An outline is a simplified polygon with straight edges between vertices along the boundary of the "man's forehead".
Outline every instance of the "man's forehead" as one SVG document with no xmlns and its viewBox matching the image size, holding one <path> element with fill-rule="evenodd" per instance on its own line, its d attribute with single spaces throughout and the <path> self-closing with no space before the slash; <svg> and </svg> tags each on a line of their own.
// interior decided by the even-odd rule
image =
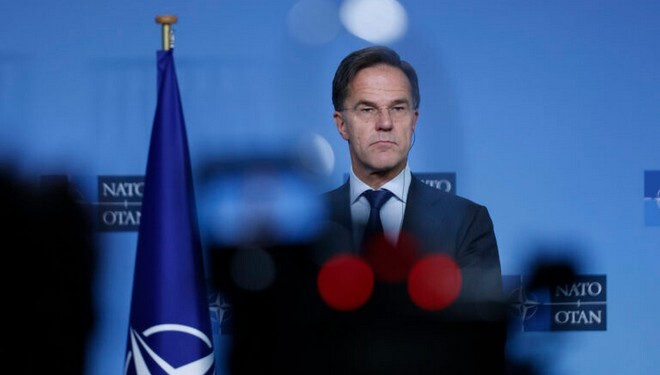
<svg viewBox="0 0 660 375">
<path fill-rule="evenodd" d="M 394 101 L 411 100 L 411 90 L 410 83 L 406 75 L 398 68 L 385 65 L 377 65 L 377 66 L 366 68 L 357 73 L 348 86 L 348 99 L 355 101 Z"/>
<path fill-rule="evenodd" d="M 406 75 L 400 68 L 394 66 L 383 64 L 376 65 L 364 68 L 358 71 L 352 79 L 350 84 L 354 84 L 356 82 L 373 79 L 379 77 L 386 77 L 389 79 L 404 82 L 409 85 L 408 77 Z"/>
</svg>

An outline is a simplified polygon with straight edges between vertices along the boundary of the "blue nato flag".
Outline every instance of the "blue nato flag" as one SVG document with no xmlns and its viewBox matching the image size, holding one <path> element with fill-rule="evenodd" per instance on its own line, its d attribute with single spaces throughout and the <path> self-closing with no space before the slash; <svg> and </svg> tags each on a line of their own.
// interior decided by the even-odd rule
<svg viewBox="0 0 660 375">
<path fill-rule="evenodd" d="M 158 100 L 150 142 L 135 265 L 125 367 L 124 374 L 214 374 L 214 353 L 212 341 L 211 324 L 199 228 L 196 213 L 193 183 L 185 125 L 176 74 L 172 49 L 158 52 Z"/>
</svg>

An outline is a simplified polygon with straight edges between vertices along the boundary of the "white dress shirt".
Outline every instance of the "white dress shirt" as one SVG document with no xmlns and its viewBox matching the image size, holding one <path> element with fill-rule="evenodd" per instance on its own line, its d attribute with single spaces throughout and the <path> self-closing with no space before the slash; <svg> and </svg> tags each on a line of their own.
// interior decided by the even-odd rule
<svg viewBox="0 0 660 375">
<path fill-rule="evenodd" d="M 393 243 L 396 243 L 401 229 L 411 177 L 411 173 L 408 165 L 394 178 L 380 188 L 388 190 L 394 195 L 383 206 L 380 212 L 381 220 L 386 237 Z M 353 219 L 354 237 L 355 243 L 359 243 L 362 236 L 361 228 L 364 228 L 368 220 L 370 209 L 370 205 L 367 199 L 361 194 L 367 190 L 372 190 L 369 186 L 358 178 L 351 169 L 350 180 L 350 191 L 351 213 Z"/>
</svg>

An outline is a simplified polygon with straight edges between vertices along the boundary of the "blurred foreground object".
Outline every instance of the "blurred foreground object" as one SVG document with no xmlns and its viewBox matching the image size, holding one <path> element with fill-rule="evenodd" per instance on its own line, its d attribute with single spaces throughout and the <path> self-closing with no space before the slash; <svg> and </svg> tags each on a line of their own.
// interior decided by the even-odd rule
<svg viewBox="0 0 660 375">
<path fill-rule="evenodd" d="M 86 344 L 94 322 L 92 286 L 95 263 L 94 245 L 91 222 L 86 211 L 78 204 L 65 178 L 42 176 L 41 186 L 21 181 L 8 169 L 0 169 L 0 212 L 3 264 L 0 280 L 2 286 L 3 306 L 0 320 L 6 324 L 8 335 L 3 335 L 5 343 L 0 350 L 3 363 L 12 363 L 16 373 L 33 374 L 55 373 L 60 374 L 84 374 Z"/>
<path fill-rule="evenodd" d="M 475 301 L 450 298 L 436 309 L 425 309 L 410 297 L 408 271 L 400 277 L 393 260 L 366 256 L 351 251 L 350 235 L 330 220 L 327 204 L 314 190 L 313 179 L 284 160 L 253 160 L 219 164 L 207 170 L 202 179 L 202 220 L 210 262 L 213 285 L 231 306 L 229 325 L 233 337 L 227 372 L 233 375 L 274 373 L 301 374 L 503 374 L 506 325 L 503 301 L 491 301 L 487 315 L 475 313 Z M 413 262 L 410 273 L 422 287 L 415 289 L 420 300 L 437 303 L 423 292 L 429 289 L 426 281 L 443 280 L 426 275 L 425 269 L 447 268 L 445 258 L 428 258 L 403 248 L 399 254 L 401 259 Z"/>
</svg>

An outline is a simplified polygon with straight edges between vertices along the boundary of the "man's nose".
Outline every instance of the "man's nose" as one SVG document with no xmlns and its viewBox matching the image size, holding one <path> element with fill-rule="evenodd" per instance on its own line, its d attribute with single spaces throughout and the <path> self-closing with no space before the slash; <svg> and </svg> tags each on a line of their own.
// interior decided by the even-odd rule
<svg viewBox="0 0 660 375">
<path fill-rule="evenodd" d="M 384 130 L 391 129 L 393 125 L 393 121 L 392 116 L 389 109 L 387 108 L 382 108 L 378 109 L 378 115 L 376 121 L 376 125 L 378 130 L 379 129 Z"/>
</svg>

